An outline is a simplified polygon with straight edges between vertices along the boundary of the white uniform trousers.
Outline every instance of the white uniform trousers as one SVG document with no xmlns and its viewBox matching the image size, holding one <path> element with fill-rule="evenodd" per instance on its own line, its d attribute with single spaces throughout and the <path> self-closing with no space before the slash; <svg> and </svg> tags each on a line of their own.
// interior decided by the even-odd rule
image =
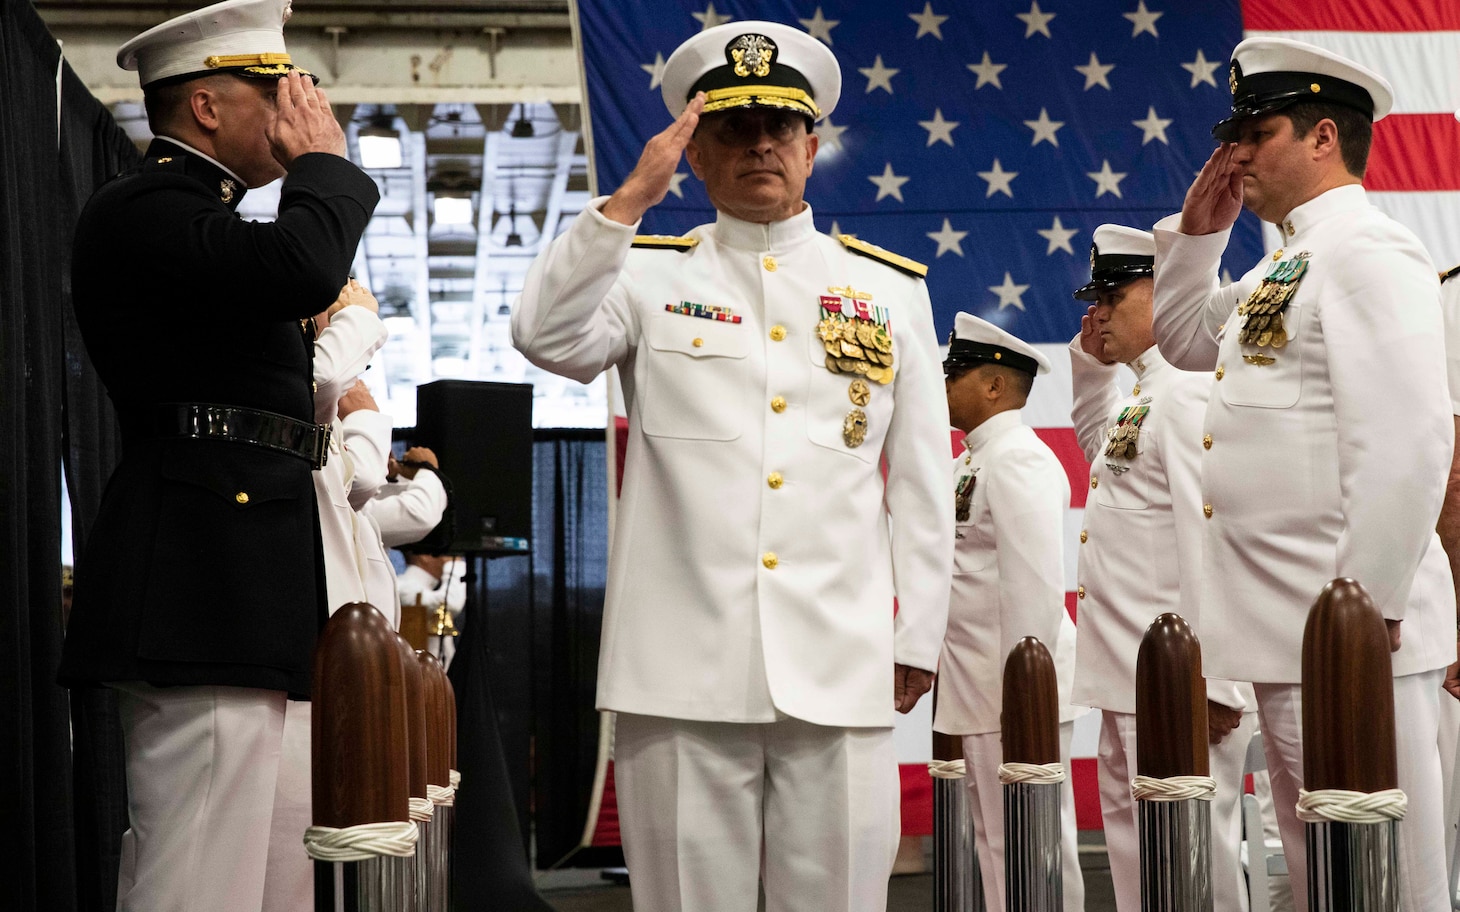
<svg viewBox="0 0 1460 912">
<path fill-rule="evenodd" d="M 1137 772 L 1136 715 L 1103 710 L 1097 761 L 1100 798 L 1110 869 L 1118 912 L 1141 912 L 1138 812 L 1130 786 Z M 1214 909 L 1245 912 L 1249 907 L 1246 885 L 1239 858 L 1241 835 L 1241 797 L 1245 781 L 1244 768 L 1247 749 L 1256 727 L 1256 713 L 1243 713 L 1240 725 L 1209 751 L 1209 771 L 1218 788 L 1211 807 L 1211 869 Z"/>
<path fill-rule="evenodd" d="M 1002 740 L 1000 732 L 985 733 L 961 737 L 966 767 L 966 782 L 969 795 L 969 813 L 974 825 L 975 844 L 988 910 L 1005 910 L 1005 849 L 1003 785 L 998 780 L 998 769 L 1002 762 Z M 1063 912 L 1083 912 L 1085 891 L 1079 857 L 1070 754 L 1074 722 L 1060 724 L 1060 756 L 1067 773 L 1066 780 L 1060 785 Z"/>
<path fill-rule="evenodd" d="M 303 847 L 303 834 L 312 823 L 311 758 L 311 702 L 289 701 L 285 712 L 280 763 L 273 804 L 262 911 L 267 912 L 314 912 L 314 863 Z"/>
<path fill-rule="evenodd" d="M 265 865 L 287 698 L 283 692 L 223 686 L 188 686 L 156 688 L 135 681 L 117 685 L 119 713 L 125 743 L 129 828 L 123 837 L 117 908 L 121 912 L 252 912 L 260 910 L 265 878 Z"/>
<path fill-rule="evenodd" d="M 728 723 L 681 720 L 619 713 L 613 755 L 621 830 L 635 912 L 756 912 L 758 879 L 763 878 L 767 912 L 883 912 L 900 830 L 900 785 L 891 728 L 834 728 L 786 718 L 770 723 Z"/>
<path fill-rule="evenodd" d="M 1394 678 L 1395 721 L 1399 787 L 1408 795 L 1408 812 L 1398 829 L 1400 912 L 1432 912 L 1449 908 L 1447 867 L 1444 851 L 1443 787 L 1437 743 L 1439 705 L 1443 668 Z M 1273 793 L 1296 908 L 1307 909 L 1306 833 L 1296 814 L 1298 791 L 1302 784 L 1303 748 L 1301 741 L 1301 687 L 1297 684 L 1254 684 Z"/>
</svg>

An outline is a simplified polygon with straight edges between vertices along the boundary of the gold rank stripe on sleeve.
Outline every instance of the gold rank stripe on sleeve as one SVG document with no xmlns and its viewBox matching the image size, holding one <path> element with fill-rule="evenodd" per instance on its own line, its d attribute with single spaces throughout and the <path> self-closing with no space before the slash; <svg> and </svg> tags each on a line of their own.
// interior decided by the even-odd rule
<svg viewBox="0 0 1460 912">
<path fill-rule="evenodd" d="M 1456 265 L 1448 270 L 1440 273 L 1439 275 L 1439 279 L 1442 284 L 1460 274 L 1460 265 Z"/>
<path fill-rule="evenodd" d="M 900 271 L 917 278 L 925 278 L 928 272 L 926 265 L 886 250 L 878 246 L 861 240 L 847 234 L 840 234 L 835 237 L 850 251 L 882 262 Z"/>
<path fill-rule="evenodd" d="M 630 247 L 641 249 L 653 249 L 672 250 L 680 252 L 688 252 L 699 244 L 699 239 L 690 237 L 663 235 L 636 235 Z"/>
</svg>

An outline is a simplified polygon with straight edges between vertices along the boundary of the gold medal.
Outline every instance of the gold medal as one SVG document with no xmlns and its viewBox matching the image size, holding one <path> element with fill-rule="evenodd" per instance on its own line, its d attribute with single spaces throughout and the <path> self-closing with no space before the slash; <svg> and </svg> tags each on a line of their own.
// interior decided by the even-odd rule
<svg viewBox="0 0 1460 912">
<path fill-rule="evenodd" d="M 859 407 L 866 406 L 870 400 L 870 388 L 866 382 L 861 378 L 857 378 L 852 381 L 847 392 L 852 403 Z M 872 379 L 879 379 L 873 375 Z"/>
<path fill-rule="evenodd" d="M 865 441 L 867 430 L 867 414 L 859 408 L 854 408 L 844 417 L 843 432 L 844 441 L 849 448 L 855 448 L 861 446 Z"/>
<path fill-rule="evenodd" d="M 828 370 L 833 373 L 841 373 L 840 367 L 837 358 L 832 355 L 828 354 L 825 360 L 825 365 Z"/>
</svg>

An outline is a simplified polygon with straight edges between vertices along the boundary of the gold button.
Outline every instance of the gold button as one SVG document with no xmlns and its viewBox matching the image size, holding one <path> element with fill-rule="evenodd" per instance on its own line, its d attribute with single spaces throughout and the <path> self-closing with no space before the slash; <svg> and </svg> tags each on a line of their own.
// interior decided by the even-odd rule
<svg viewBox="0 0 1460 912">
<path fill-rule="evenodd" d="M 1223 379 L 1225 373 L 1224 366 L 1217 366 L 1215 373 L 1215 378 L 1218 382 Z"/>
<path fill-rule="evenodd" d="M 1078 586 L 1077 592 L 1078 598 L 1083 599 L 1086 597 L 1086 589 L 1082 586 Z"/>
<path fill-rule="evenodd" d="M 776 396 L 771 401 L 770 405 L 773 411 L 777 413 L 781 413 L 786 409 L 787 405 L 786 399 L 781 396 Z"/>
<path fill-rule="evenodd" d="M 1283 251 L 1281 248 L 1273 252 L 1272 259 L 1275 263 L 1277 261 L 1282 257 Z"/>
<path fill-rule="evenodd" d="M 781 488 L 783 481 L 783 475 L 778 472 L 771 472 L 767 478 L 767 482 L 770 488 L 775 489 Z"/>
<path fill-rule="evenodd" d="M 1090 480 L 1090 486 L 1092 490 L 1098 488 L 1098 477 L 1092 476 Z"/>
<path fill-rule="evenodd" d="M 1213 440 L 1212 435 L 1205 435 L 1203 438 L 1203 445 L 1204 449 L 1210 450 L 1212 446 Z"/>
<path fill-rule="evenodd" d="M 704 339 L 696 337 L 692 341 L 692 346 L 698 348 L 704 346 Z"/>
<path fill-rule="evenodd" d="M 773 552 L 767 552 L 763 555 L 762 560 L 763 566 L 767 569 L 775 569 L 778 565 L 778 556 Z"/>
<path fill-rule="evenodd" d="M 1212 504 L 1208 503 L 1203 505 L 1203 513 L 1206 518 L 1211 518 L 1213 514 L 1213 509 Z"/>
<path fill-rule="evenodd" d="M 771 340 L 779 342 L 784 340 L 787 334 L 786 328 L 782 325 L 777 324 L 770 329 L 769 333 Z"/>
<path fill-rule="evenodd" d="M 312 392 L 317 393 L 317 382 L 311 381 Z"/>
<path fill-rule="evenodd" d="M 1321 88 L 1320 84 L 1315 82 L 1310 84 L 1310 91 L 1315 94 L 1321 92 Z"/>
<path fill-rule="evenodd" d="M 774 272 L 777 270 L 778 266 L 776 259 L 770 255 L 764 256 L 762 261 L 764 269 L 769 272 Z"/>
<path fill-rule="evenodd" d="M 235 496 L 236 502 L 240 504 L 247 504 L 249 501 L 249 495 L 245 492 L 240 491 Z"/>
<path fill-rule="evenodd" d="M 1088 530 L 1082 530 L 1080 534 L 1080 541 L 1082 544 L 1088 541 Z"/>
</svg>

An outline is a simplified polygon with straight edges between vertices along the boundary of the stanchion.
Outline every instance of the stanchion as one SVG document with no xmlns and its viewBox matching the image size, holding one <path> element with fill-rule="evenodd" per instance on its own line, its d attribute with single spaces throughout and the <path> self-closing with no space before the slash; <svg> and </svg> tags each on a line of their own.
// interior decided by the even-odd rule
<svg viewBox="0 0 1460 912">
<path fill-rule="evenodd" d="M 1060 758 L 1059 703 L 1055 665 L 1047 648 L 1036 638 L 1024 637 L 1011 649 L 1003 671 L 1002 725 L 1003 762 L 998 771 L 1004 794 L 1006 912 L 1058 912 L 1063 906 L 1060 785 L 1067 777 Z"/>
<path fill-rule="evenodd" d="M 404 668 L 405 695 L 407 712 L 409 784 L 409 808 L 411 819 L 417 824 L 420 835 L 411 863 L 412 901 L 408 908 L 409 912 L 424 912 L 428 869 L 424 855 L 428 837 L 433 827 L 433 806 L 427 795 L 427 722 L 423 676 L 413 648 L 404 636 L 397 635 L 397 645 Z"/>
<path fill-rule="evenodd" d="M 426 897 L 422 912 L 445 912 L 450 899 L 447 866 L 450 833 L 446 830 L 443 809 L 454 804 L 454 791 L 450 786 L 450 755 L 448 747 L 449 724 L 447 720 L 445 675 L 439 660 L 425 651 L 417 651 L 416 656 L 423 677 L 427 724 L 426 732 L 427 752 L 427 795 L 436 810 L 428 837 L 425 854 L 429 870 Z"/>
<path fill-rule="evenodd" d="M 1148 628 L 1139 647 L 1136 672 L 1137 775 L 1131 786 L 1138 811 L 1142 912 L 1212 912 L 1214 903 L 1211 870 L 1211 801 L 1215 794 L 1215 782 L 1209 775 L 1209 738 L 1205 684 L 1201 667 L 1200 644 L 1187 623 L 1175 613 L 1159 615 Z"/>
<path fill-rule="evenodd" d="M 444 805 L 437 812 L 442 815 L 443 842 L 445 858 L 448 908 L 453 905 L 454 889 L 454 853 L 452 837 L 455 813 L 454 802 L 456 793 L 460 786 L 461 777 L 457 767 L 457 708 L 454 688 L 449 677 L 443 670 L 442 679 L 446 700 L 448 776 L 452 801 Z"/>
<path fill-rule="evenodd" d="M 967 795 L 966 772 L 961 740 L 958 736 L 932 732 L 932 761 L 928 764 L 933 788 L 933 863 L 935 912 L 982 912 L 986 910 Z M 936 706 L 939 691 L 935 682 L 933 701 Z"/>
<path fill-rule="evenodd" d="M 1398 889 L 1397 826 L 1407 807 L 1407 797 L 1398 787 L 1392 675 L 1388 633 L 1384 621 L 1360 583 L 1350 579 L 1336 579 L 1323 588 L 1310 612 L 1304 632 L 1302 668 L 1302 726 L 1305 790 L 1300 792 L 1298 815 L 1307 827 L 1309 903 L 1310 912 L 1393 912 L 1399 908 Z"/>
<path fill-rule="evenodd" d="M 384 616 L 367 603 L 346 604 L 330 618 L 317 644 L 313 673 L 312 742 L 312 786 L 313 824 L 304 836 L 306 850 L 316 861 L 315 912 L 398 912 L 405 909 L 413 886 L 408 876 L 407 860 L 413 856 L 419 833 L 409 814 L 409 767 L 404 668 L 395 633 Z"/>
</svg>

